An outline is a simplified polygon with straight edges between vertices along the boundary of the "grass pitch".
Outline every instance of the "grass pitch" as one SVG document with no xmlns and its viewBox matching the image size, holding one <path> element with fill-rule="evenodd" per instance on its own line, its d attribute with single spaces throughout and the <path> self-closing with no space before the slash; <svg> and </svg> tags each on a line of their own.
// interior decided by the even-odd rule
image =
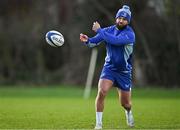
<svg viewBox="0 0 180 130">
<path fill-rule="evenodd" d="M 86 100 L 82 98 L 83 96 L 83 89 L 72 86 L 52 86 L 47 88 L 45 87 L 16 87 L 6 87 L 0 88 L 0 129 L 94 129 L 95 120 L 94 101 L 96 93 L 96 89 L 93 90 L 90 99 Z M 133 110 L 135 121 L 135 127 L 130 129 L 180 129 L 180 89 L 154 89 L 134 88 L 132 96 L 133 106 Z M 118 96 L 116 90 L 112 89 L 108 95 L 105 102 L 105 107 L 103 119 L 103 128 L 108 129 L 127 129 L 125 118 L 124 110 L 120 105 L 118 101 Z"/>
</svg>

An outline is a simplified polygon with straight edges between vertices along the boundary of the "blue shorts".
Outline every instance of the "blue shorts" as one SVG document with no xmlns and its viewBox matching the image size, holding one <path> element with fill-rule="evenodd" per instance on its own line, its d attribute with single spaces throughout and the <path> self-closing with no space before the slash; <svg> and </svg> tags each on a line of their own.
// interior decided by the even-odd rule
<svg viewBox="0 0 180 130">
<path fill-rule="evenodd" d="M 132 86 L 132 76 L 131 72 L 119 72 L 113 71 L 106 67 L 104 67 L 101 73 L 100 78 L 101 79 L 108 79 L 112 81 L 115 87 L 116 87 L 122 90 L 126 91 L 130 91 Z"/>
</svg>

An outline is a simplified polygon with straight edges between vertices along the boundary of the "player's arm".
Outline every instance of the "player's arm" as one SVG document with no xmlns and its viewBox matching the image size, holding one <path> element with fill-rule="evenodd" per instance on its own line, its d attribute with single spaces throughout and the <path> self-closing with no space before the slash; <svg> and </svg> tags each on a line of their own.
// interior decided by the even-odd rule
<svg viewBox="0 0 180 130">
<path fill-rule="evenodd" d="M 98 45 L 103 41 L 102 37 L 98 34 L 91 38 L 90 38 L 86 35 L 81 33 L 80 36 L 80 41 L 85 43 L 86 45 L 90 47 L 94 47 Z"/>
<path fill-rule="evenodd" d="M 100 25 L 97 21 L 93 23 L 93 25 L 92 30 L 98 33 L 102 39 L 106 41 L 107 43 L 119 46 L 122 45 L 127 44 L 131 44 L 135 42 L 135 36 L 133 32 L 128 31 L 123 34 L 122 32 L 122 34 L 117 36 L 113 35 L 112 34 L 107 32 L 107 29 L 101 29 Z"/>
<path fill-rule="evenodd" d="M 126 44 L 131 44 L 135 42 L 135 36 L 133 32 L 128 31 L 117 36 L 114 35 L 109 33 L 104 30 L 100 28 L 97 30 L 97 32 L 104 40 L 110 44 L 116 45 L 118 46 Z"/>
</svg>

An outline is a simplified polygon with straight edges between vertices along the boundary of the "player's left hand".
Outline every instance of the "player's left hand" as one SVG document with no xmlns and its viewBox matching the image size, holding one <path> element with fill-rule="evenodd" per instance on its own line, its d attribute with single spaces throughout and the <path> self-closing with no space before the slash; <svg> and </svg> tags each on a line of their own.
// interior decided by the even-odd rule
<svg viewBox="0 0 180 130">
<path fill-rule="evenodd" d="M 97 21 L 93 23 L 93 25 L 92 30 L 96 32 L 97 32 L 98 29 L 102 27 L 100 25 Z"/>
</svg>

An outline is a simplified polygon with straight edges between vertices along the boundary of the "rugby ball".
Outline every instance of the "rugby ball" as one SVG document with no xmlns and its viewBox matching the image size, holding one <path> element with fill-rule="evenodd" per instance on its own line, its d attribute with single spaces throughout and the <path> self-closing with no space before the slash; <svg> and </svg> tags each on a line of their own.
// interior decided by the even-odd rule
<svg viewBox="0 0 180 130">
<path fill-rule="evenodd" d="M 46 33 L 46 42 L 50 45 L 54 47 L 58 47 L 63 45 L 64 43 L 64 37 L 63 36 L 60 32 L 53 30 L 49 31 Z"/>
</svg>

